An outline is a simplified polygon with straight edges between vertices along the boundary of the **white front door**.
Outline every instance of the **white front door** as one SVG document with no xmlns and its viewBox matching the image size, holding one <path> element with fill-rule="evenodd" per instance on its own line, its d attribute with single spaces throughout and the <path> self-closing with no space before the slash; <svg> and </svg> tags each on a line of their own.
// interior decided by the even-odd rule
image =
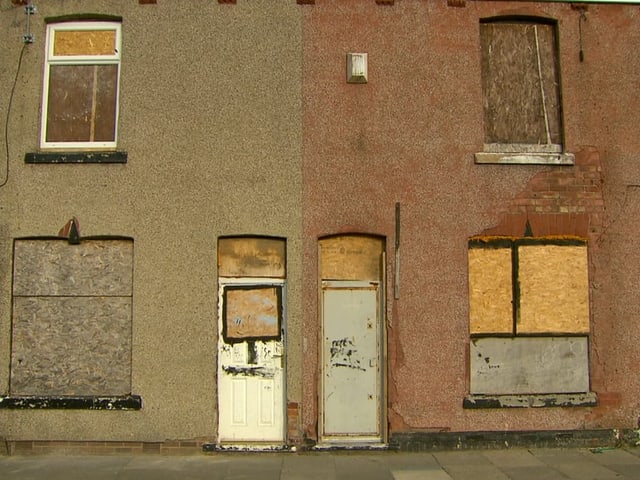
<svg viewBox="0 0 640 480">
<path fill-rule="evenodd" d="M 285 437 L 284 422 L 284 362 L 285 328 L 283 304 L 284 282 L 261 279 L 221 279 L 219 293 L 218 404 L 218 443 L 223 444 L 236 444 L 255 443 L 276 446 L 284 444 Z"/>
<path fill-rule="evenodd" d="M 322 285 L 322 374 L 321 443 L 379 443 L 383 441 L 382 419 L 383 377 L 382 369 L 379 282 L 324 281 Z"/>
</svg>

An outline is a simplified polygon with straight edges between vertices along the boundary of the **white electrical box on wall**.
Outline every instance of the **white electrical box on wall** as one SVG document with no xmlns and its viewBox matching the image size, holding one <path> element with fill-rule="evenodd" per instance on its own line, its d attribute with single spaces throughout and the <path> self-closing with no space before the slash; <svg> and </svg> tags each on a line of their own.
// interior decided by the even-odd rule
<svg viewBox="0 0 640 480">
<path fill-rule="evenodd" d="M 347 53 L 347 83 L 367 83 L 367 53 Z"/>
</svg>

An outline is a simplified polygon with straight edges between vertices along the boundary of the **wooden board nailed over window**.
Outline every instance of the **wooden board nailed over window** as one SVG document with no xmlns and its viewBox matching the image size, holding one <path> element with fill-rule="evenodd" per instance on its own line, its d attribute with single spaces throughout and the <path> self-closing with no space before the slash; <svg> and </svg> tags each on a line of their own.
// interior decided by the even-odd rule
<svg viewBox="0 0 640 480">
<path fill-rule="evenodd" d="M 116 52 L 116 30 L 57 30 L 55 34 L 53 49 L 54 56 L 77 56 L 100 55 L 114 55 Z"/>
<path fill-rule="evenodd" d="M 589 334 L 589 302 L 588 255 L 586 242 L 580 239 L 528 238 L 513 239 L 496 237 L 492 240 L 470 239 L 468 252 L 469 270 L 470 334 L 479 336 L 496 335 L 580 335 Z"/>
<path fill-rule="evenodd" d="M 115 140 L 118 73 L 118 65 L 52 65 L 50 71 L 50 84 L 47 111 L 47 124 L 46 141 L 51 142 L 89 142 L 100 141 L 109 142 Z"/>
<path fill-rule="evenodd" d="M 562 145 L 561 113 L 555 24 L 511 21 L 492 21 L 480 24 L 482 57 L 482 79 L 484 102 L 485 144 L 495 144 Z"/>
</svg>

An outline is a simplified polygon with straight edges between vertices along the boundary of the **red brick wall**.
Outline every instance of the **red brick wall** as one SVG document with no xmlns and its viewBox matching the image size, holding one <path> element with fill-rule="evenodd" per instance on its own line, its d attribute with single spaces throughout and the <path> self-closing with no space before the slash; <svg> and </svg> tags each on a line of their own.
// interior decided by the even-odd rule
<svg viewBox="0 0 640 480">
<path fill-rule="evenodd" d="M 564 3 L 405 0 L 382 6 L 371 0 L 323 0 L 301 8 L 304 18 L 303 77 L 304 279 L 304 362 L 302 429 L 311 438 L 316 434 L 318 351 L 317 239 L 330 233 L 361 232 L 386 236 L 387 243 L 388 391 L 389 419 L 392 431 L 542 430 L 637 426 L 640 380 L 624 374 L 640 366 L 640 329 L 636 327 L 640 286 L 640 238 L 635 215 L 640 215 L 640 180 L 637 106 L 640 96 L 633 79 L 640 77 L 640 57 L 627 54 L 640 44 L 640 11 L 634 6 L 589 4 L 582 27 L 583 62 L 579 55 L 579 11 Z M 589 239 L 592 331 L 590 336 L 592 389 L 604 396 L 600 408 L 463 410 L 461 401 L 468 392 L 467 363 L 468 326 L 467 239 L 474 235 L 523 235 L 528 220 L 534 235 L 579 235 Z M 475 165 L 473 154 L 483 149 L 483 112 L 480 74 L 479 19 L 516 14 L 541 16 L 558 20 L 560 60 L 566 149 L 576 157 L 574 166 Z M 345 57 L 348 52 L 368 52 L 369 83 L 351 86 L 345 82 Z M 401 203 L 400 298 L 393 298 L 394 203 Z"/>
</svg>

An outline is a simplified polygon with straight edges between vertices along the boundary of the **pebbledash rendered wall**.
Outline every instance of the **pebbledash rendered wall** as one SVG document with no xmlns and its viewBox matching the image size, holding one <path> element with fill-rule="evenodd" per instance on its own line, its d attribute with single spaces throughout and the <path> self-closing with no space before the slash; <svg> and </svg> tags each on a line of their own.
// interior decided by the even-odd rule
<svg viewBox="0 0 640 480">
<path fill-rule="evenodd" d="M 303 90 L 304 97 L 303 160 L 304 198 L 304 339 L 303 431 L 310 438 L 317 436 L 318 322 L 317 243 L 324 236 L 356 233 L 383 236 L 387 245 L 386 286 L 388 422 L 391 441 L 403 443 L 407 434 L 438 432 L 498 432 L 618 429 L 636 429 L 640 412 L 639 342 L 638 249 L 637 218 L 640 207 L 639 182 L 638 93 L 634 83 L 640 74 L 640 60 L 631 53 L 640 43 L 640 8 L 636 5 L 572 4 L 563 2 L 408 0 L 316 0 L 303 8 L 304 55 Z M 522 408 L 463 408 L 470 387 L 469 330 L 468 238 L 476 236 L 525 236 L 528 221 L 533 236 L 575 236 L 588 240 L 590 312 L 589 357 L 590 390 L 597 395 L 597 406 Z M 575 155 L 574 166 L 476 164 L 474 154 L 483 150 L 483 100 L 481 74 L 480 21 L 486 18 L 512 17 L 552 19 L 557 25 L 565 151 Z M 368 83 L 348 84 L 345 68 L 347 53 L 367 53 Z M 399 277 L 395 277 L 396 231 L 399 235 Z M 400 207 L 400 224 L 396 229 L 395 203 Z"/>
<path fill-rule="evenodd" d="M 301 35 L 299 6 L 289 1 L 255 0 L 231 5 L 215 1 L 62 0 L 31 2 L 38 10 L 27 20 L 23 1 L 0 0 L 0 113 L 8 144 L 2 139 L 0 205 L 0 395 L 9 395 L 12 325 L 12 279 L 14 239 L 54 237 L 73 216 L 78 221 L 81 239 L 107 237 L 132 241 L 129 257 L 132 288 L 131 348 L 121 360 L 131 354 L 131 395 L 142 397 L 142 409 L 131 411 L 35 408 L 0 409 L 0 437 L 6 440 L 156 442 L 184 439 L 215 443 L 217 424 L 216 372 L 218 296 L 217 243 L 220 236 L 254 235 L 284 238 L 288 254 L 286 310 L 289 329 L 288 346 L 291 357 L 299 358 L 301 311 L 301 70 Z M 128 154 L 125 164 L 26 164 L 25 155 L 39 151 L 40 120 L 45 48 L 45 18 L 104 15 L 122 17 L 122 49 L 117 150 Z M 297 408 L 301 395 L 301 365 L 293 360 L 289 366 L 288 400 Z M 23 46 L 22 36 L 30 30 L 34 42 Z"/>
</svg>

